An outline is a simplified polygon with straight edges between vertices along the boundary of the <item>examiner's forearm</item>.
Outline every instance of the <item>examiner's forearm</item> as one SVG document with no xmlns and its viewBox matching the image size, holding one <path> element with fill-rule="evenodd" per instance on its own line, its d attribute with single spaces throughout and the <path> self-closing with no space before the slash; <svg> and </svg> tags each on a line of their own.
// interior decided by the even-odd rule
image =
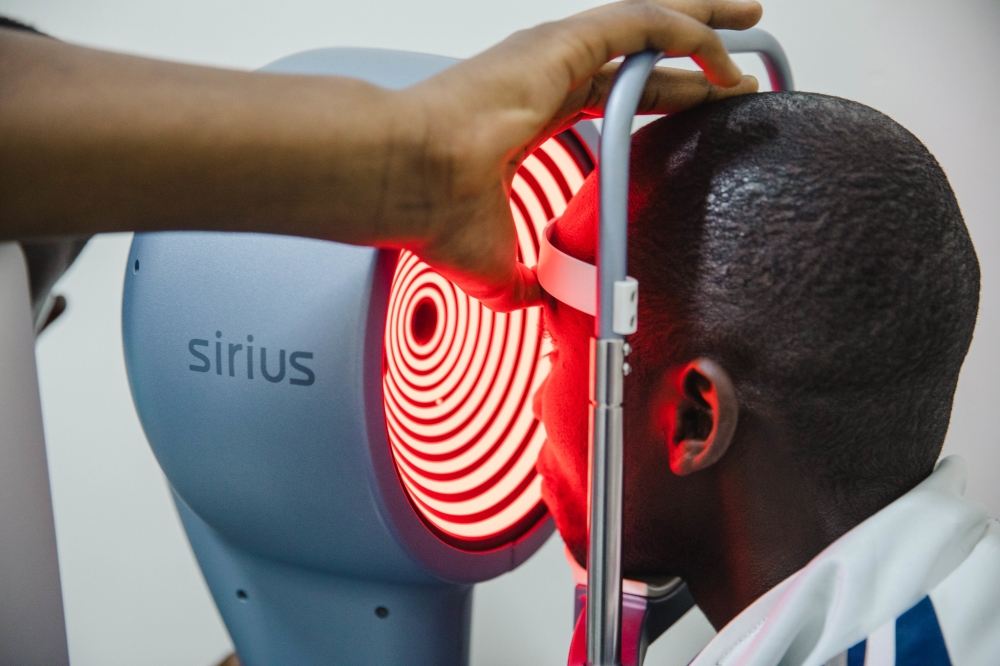
<svg viewBox="0 0 1000 666">
<path fill-rule="evenodd" d="M 386 231 L 381 214 L 387 205 L 386 196 L 400 197 L 396 174 L 419 158 L 419 109 L 400 109 L 398 94 L 352 79 L 250 73 L 171 63 L 83 48 L 41 37 L 0 29 L 0 240 L 130 230 L 204 229 L 278 232 L 353 242 L 393 245 L 400 230 Z M 420 200 L 405 203 L 419 209 Z"/>
</svg>

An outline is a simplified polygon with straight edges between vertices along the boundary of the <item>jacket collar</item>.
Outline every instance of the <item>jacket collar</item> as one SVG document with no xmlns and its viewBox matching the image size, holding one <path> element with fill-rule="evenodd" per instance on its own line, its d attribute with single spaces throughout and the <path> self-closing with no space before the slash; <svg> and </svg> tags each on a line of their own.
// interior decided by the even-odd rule
<svg viewBox="0 0 1000 666">
<path fill-rule="evenodd" d="M 962 497 L 965 487 L 965 463 L 955 455 L 942 460 L 927 479 L 830 545 L 803 568 L 770 590 L 724 627 L 690 666 L 735 666 L 766 665 L 811 666 L 823 664 L 911 608 L 964 561 L 986 529 L 988 516 L 984 507 Z"/>
</svg>

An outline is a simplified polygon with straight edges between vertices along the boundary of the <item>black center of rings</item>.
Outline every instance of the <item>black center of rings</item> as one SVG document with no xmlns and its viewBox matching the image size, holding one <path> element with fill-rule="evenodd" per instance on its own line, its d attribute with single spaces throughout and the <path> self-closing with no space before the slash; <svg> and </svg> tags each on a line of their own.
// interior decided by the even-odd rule
<svg viewBox="0 0 1000 666">
<path fill-rule="evenodd" d="M 413 337 L 417 344 L 424 345 L 428 343 L 433 336 L 437 326 L 438 318 L 438 313 L 437 308 L 433 301 L 428 298 L 423 298 L 418 302 L 413 311 L 411 322 L 411 329 Z"/>
</svg>

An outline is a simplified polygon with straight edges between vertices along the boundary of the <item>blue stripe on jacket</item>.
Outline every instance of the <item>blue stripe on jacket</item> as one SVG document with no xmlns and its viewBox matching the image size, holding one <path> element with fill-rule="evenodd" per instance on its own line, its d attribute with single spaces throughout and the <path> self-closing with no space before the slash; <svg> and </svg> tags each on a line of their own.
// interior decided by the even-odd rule
<svg viewBox="0 0 1000 666">
<path fill-rule="evenodd" d="M 930 596 L 925 596 L 922 600 L 898 618 L 895 623 L 895 666 L 952 666 L 937 617 Z M 867 647 L 867 640 L 863 640 L 847 650 L 847 666 L 865 666 Z"/>
<path fill-rule="evenodd" d="M 864 666 L 866 651 L 866 640 L 863 640 L 847 650 L 847 666 Z"/>
<path fill-rule="evenodd" d="M 896 620 L 896 666 L 951 666 L 947 650 L 934 607 L 929 596 L 925 597 Z"/>
</svg>

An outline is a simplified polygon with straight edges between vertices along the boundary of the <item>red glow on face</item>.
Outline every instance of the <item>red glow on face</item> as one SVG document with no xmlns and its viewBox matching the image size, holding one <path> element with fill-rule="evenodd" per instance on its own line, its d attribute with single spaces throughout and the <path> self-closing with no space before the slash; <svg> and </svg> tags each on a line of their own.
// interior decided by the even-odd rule
<svg viewBox="0 0 1000 666">
<path fill-rule="evenodd" d="M 492 548 L 517 538 L 545 516 L 541 498 L 541 480 L 534 466 L 545 437 L 543 425 L 532 414 L 532 396 L 548 374 L 550 342 L 542 337 L 540 307 L 506 314 L 494 313 L 444 279 L 408 251 L 400 254 L 390 294 L 384 346 L 384 409 L 389 440 L 398 473 L 412 505 L 429 525 L 448 541 L 466 549 Z M 518 235 L 519 259 L 529 266 L 537 264 L 538 240 L 547 222 L 560 215 L 592 167 L 574 136 L 549 139 L 523 162 L 512 183 L 511 208 Z"/>
</svg>

